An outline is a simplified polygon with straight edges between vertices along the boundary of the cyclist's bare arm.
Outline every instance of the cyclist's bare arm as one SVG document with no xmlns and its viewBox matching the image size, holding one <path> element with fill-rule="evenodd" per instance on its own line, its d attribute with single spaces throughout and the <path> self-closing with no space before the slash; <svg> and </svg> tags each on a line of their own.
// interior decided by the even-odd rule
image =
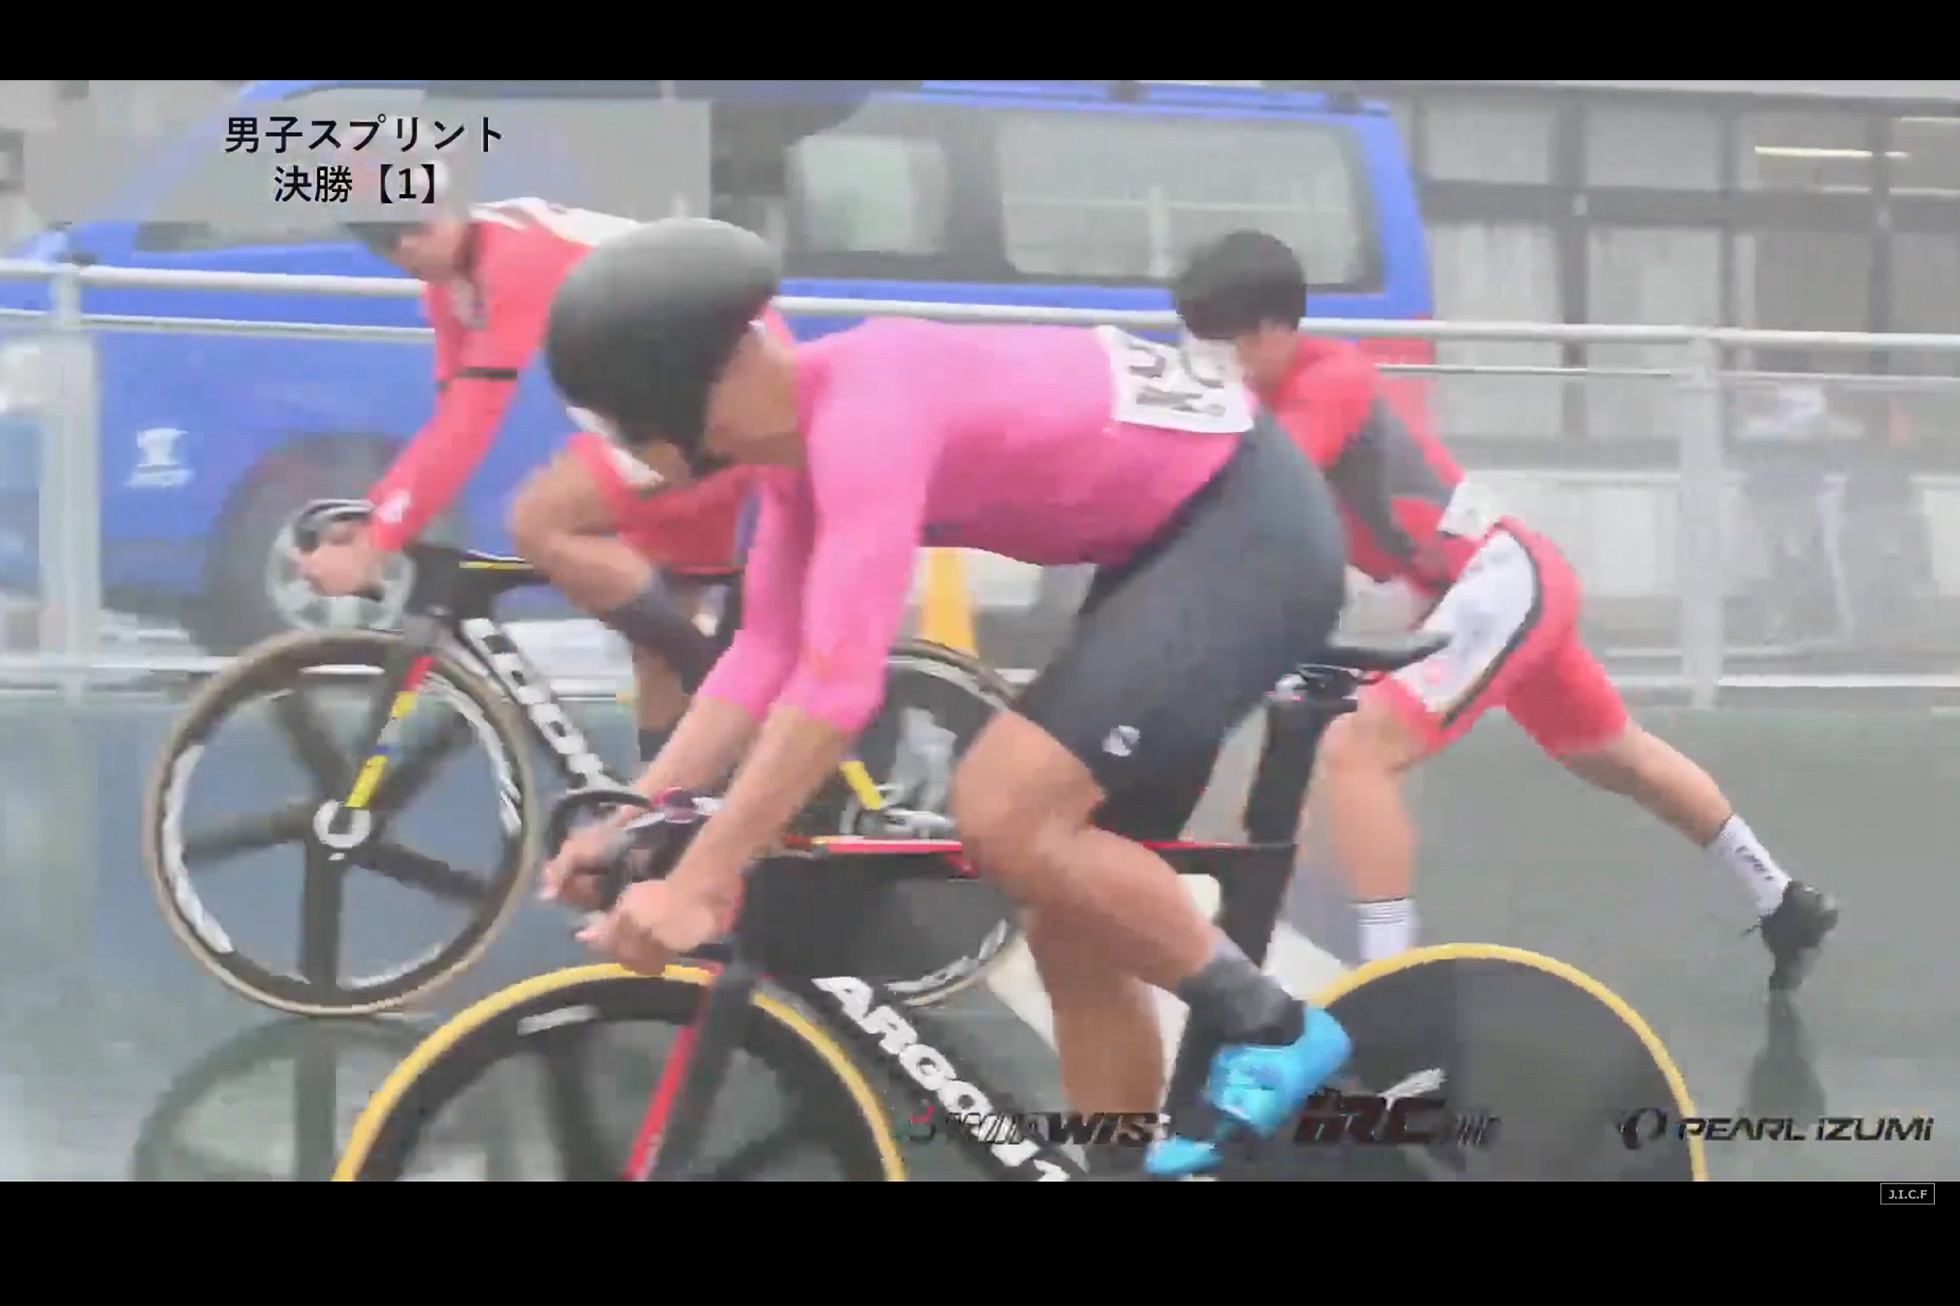
<svg viewBox="0 0 1960 1306">
<path fill-rule="evenodd" d="M 697 696 L 690 705 L 666 743 L 635 784 L 636 789 L 650 798 L 672 789 L 703 789 L 718 783 L 747 751 L 761 729 L 759 720 L 744 706 L 718 699 Z"/>
<path fill-rule="evenodd" d="M 743 626 L 693 699 L 664 747 L 635 785 L 650 798 L 670 788 L 700 788 L 715 784 L 730 772 L 756 738 L 769 704 L 794 671 L 798 649 L 798 591 L 802 583 L 801 554 L 807 550 L 811 528 L 807 506 L 765 487 L 756 534 L 743 581 L 751 600 L 745 602 Z M 757 594 L 788 596 L 757 605 L 753 601 Z M 730 684 L 740 686 L 740 692 L 728 692 Z"/>
<path fill-rule="evenodd" d="M 939 443 L 908 428 L 905 404 L 886 404 L 882 392 L 844 407 L 853 434 L 881 456 L 806 459 L 803 491 L 764 518 L 800 527 L 763 532 L 750 556 L 751 582 L 744 601 L 744 616 L 789 649 L 795 665 L 786 682 L 771 682 L 771 705 L 758 739 L 729 787 L 723 803 L 681 858 L 672 880 L 725 889 L 751 860 L 768 848 L 835 769 L 855 735 L 870 721 L 883 699 L 889 650 L 903 622 Z M 752 668 L 734 663 L 717 669 L 705 694 L 719 686 L 735 698 L 756 694 Z M 819 423 L 805 434 L 820 451 L 827 429 Z M 800 582 L 792 587 L 786 577 L 800 570 Z"/>
</svg>

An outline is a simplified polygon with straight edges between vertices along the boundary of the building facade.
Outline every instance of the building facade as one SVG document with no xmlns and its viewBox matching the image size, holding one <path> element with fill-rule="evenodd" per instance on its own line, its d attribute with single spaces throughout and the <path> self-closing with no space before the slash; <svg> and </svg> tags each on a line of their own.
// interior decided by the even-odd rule
<svg viewBox="0 0 1960 1306">
<path fill-rule="evenodd" d="M 1960 82 L 1426 82 L 1339 83 L 1394 107 L 1420 177 L 1440 318 L 1463 320 L 1714 325 L 1801 330 L 1960 333 Z M 1455 405 L 1474 427 L 1480 410 L 1506 434 L 1610 435 L 1615 420 L 1658 435 L 1628 393 L 1584 396 L 1543 384 L 1509 386 L 1500 403 Z M 1736 360 L 1761 371 L 1960 376 L 1960 355 L 1833 350 Z M 1490 344 L 1447 349 L 1452 361 L 1564 366 L 1633 367 L 1661 359 L 1641 347 Z"/>
<path fill-rule="evenodd" d="M 1420 175 L 1444 315 L 1578 322 L 1693 323 L 1797 329 L 1960 332 L 1960 82 L 1713 83 L 1522 83 L 1363 83 L 1369 94 L 1394 106 Z"/>
</svg>

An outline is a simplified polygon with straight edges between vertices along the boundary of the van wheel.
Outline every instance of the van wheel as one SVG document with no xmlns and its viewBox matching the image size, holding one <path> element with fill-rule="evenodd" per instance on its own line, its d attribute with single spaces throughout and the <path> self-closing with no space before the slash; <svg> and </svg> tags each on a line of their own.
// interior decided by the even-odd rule
<svg viewBox="0 0 1960 1306">
<path fill-rule="evenodd" d="M 202 592 L 187 623 L 194 638 L 209 652 L 228 656 L 291 629 L 398 628 L 413 569 L 400 555 L 390 559 L 384 574 L 383 601 L 326 597 L 312 590 L 301 575 L 290 523 L 300 509 L 313 499 L 363 496 L 389 465 L 390 446 L 380 441 L 336 438 L 299 445 L 272 454 L 236 492 L 213 539 Z M 427 534 L 438 539 L 459 538 L 459 513 L 440 518 Z"/>
</svg>

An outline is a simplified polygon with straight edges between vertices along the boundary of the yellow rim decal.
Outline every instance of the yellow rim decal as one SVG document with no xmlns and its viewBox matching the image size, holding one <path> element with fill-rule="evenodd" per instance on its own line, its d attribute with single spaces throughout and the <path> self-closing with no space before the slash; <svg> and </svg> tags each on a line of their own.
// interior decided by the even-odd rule
<svg viewBox="0 0 1960 1306">
<path fill-rule="evenodd" d="M 1423 947 L 1365 965 L 1342 975 L 1312 999 L 1316 1005 L 1326 1007 L 1372 980 L 1428 963 L 1448 961 L 1496 960 L 1526 966 L 1558 977 L 1578 987 L 1613 1012 L 1638 1037 L 1665 1078 L 1673 1095 L 1676 1117 L 1698 1116 L 1681 1070 L 1657 1035 L 1630 1005 L 1595 978 L 1563 962 L 1525 950 L 1494 944 L 1455 943 Z M 1708 1179 L 1703 1139 L 1693 1136 L 1687 1140 L 1693 1181 L 1702 1182 Z"/>
<path fill-rule="evenodd" d="M 346 1148 L 333 1174 L 333 1182 L 356 1182 L 383 1127 L 417 1080 L 455 1045 L 498 1016 L 521 1004 L 579 984 L 602 980 L 642 983 L 653 982 L 609 963 L 558 970 L 523 981 L 492 994 L 454 1016 L 415 1048 L 383 1081 L 355 1123 Z M 845 1085 L 875 1137 L 886 1182 L 906 1181 L 907 1174 L 884 1104 L 847 1052 L 825 1031 L 768 991 L 757 991 L 753 1004 L 805 1040 Z M 668 966 L 659 979 L 704 986 L 714 981 L 713 973 L 693 966 Z"/>
</svg>

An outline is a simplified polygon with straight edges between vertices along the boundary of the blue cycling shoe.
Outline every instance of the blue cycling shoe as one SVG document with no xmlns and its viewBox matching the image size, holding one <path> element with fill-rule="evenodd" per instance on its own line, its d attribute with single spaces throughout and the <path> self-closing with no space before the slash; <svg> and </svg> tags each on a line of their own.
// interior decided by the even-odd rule
<svg viewBox="0 0 1960 1306">
<path fill-rule="evenodd" d="M 1159 1178 L 1176 1178 L 1208 1171 L 1217 1165 L 1223 1153 L 1216 1142 L 1173 1136 L 1153 1143 L 1145 1155 L 1145 1172 Z"/>
<path fill-rule="evenodd" d="M 1353 1046 L 1341 1023 L 1324 1010 L 1305 1004 L 1303 1033 L 1295 1042 L 1283 1045 L 1236 1044 L 1222 1048 L 1214 1058 L 1205 1097 L 1223 1118 L 1213 1140 L 1200 1140 L 1177 1136 L 1155 1143 L 1146 1156 L 1145 1171 L 1157 1177 L 1179 1177 L 1215 1167 L 1223 1153 L 1220 1144 L 1241 1129 L 1269 1138 L 1303 1106 L 1312 1093 L 1348 1060 Z"/>
<path fill-rule="evenodd" d="M 1221 1049 L 1214 1060 L 1206 1097 L 1221 1113 L 1262 1137 L 1269 1137 L 1302 1107 L 1311 1094 L 1350 1058 L 1353 1044 L 1343 1027 L 1331 1014 L 1309 1004 L 1304 1006 L 1305 1029 L 1300 1038 L 1284 1046 L 1237 1044 Z"/>
</svg>

